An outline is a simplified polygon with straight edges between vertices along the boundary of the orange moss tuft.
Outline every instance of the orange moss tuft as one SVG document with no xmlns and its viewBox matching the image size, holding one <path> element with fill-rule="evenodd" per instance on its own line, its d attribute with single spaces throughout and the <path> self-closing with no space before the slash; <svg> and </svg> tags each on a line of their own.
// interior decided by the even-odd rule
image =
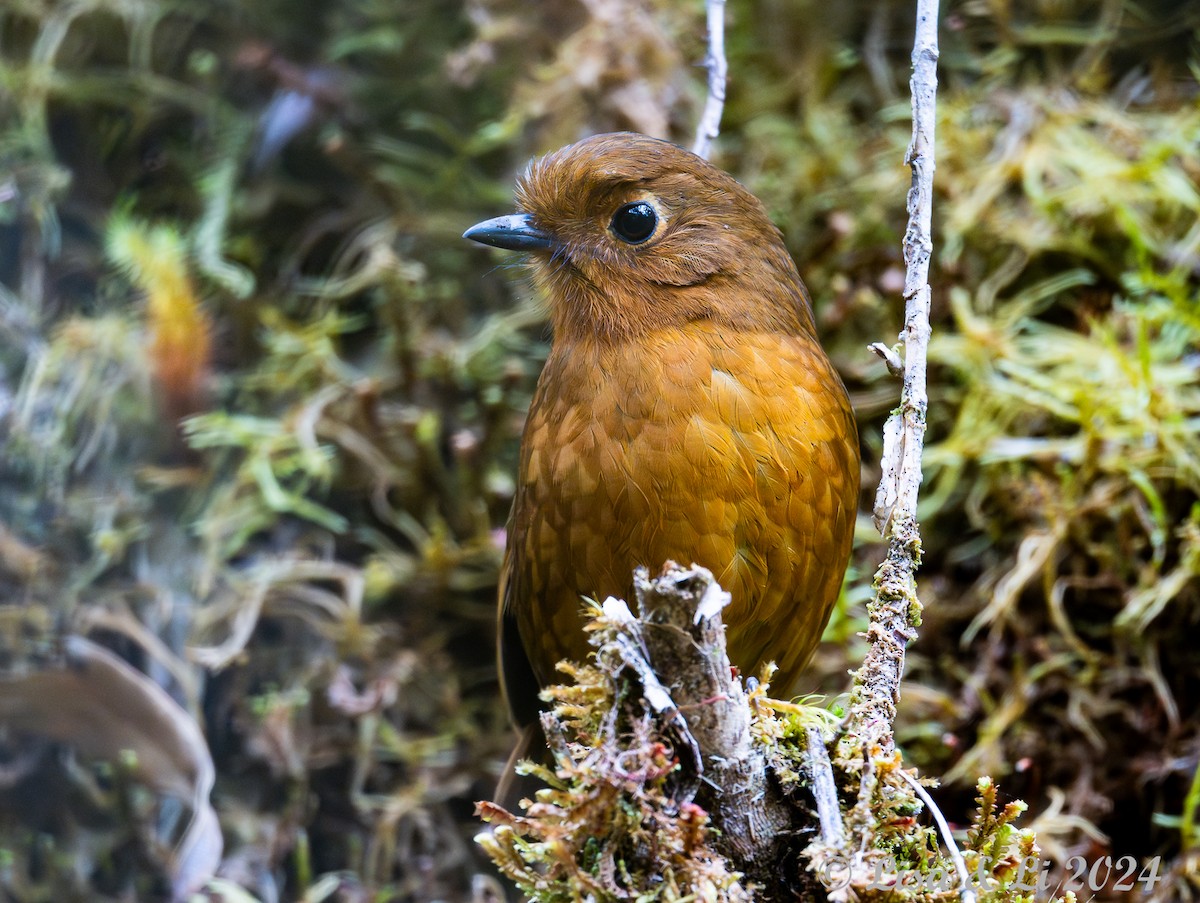
<svg viewBox="0 0 1200 903">
<path fill-rule="evenodd" d="M 126 269 L 134 283 L 147 294 L 148 358 L 165 413 L 176 420 L 202 408 L 211 364 L 211 321 L 198 298 L 188 270 L 184 245 L 178 234 L 168 227 L 151 227 L 119 217 L 109 228 L 109 252 L 112 259 Z"/>
</svg>

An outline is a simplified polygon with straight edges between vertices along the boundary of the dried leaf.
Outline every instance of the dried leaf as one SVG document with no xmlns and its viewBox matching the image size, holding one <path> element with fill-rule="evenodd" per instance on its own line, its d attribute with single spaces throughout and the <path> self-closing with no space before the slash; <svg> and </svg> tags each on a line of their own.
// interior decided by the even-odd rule
<svg viewBox="0 0 1200 903">
<path fill-rule="evenodd" d="M 65 662 L 34 672 L 0 677 L 0 723 L 11 729 L 43 736 L 73 746 L 87 756 L 111 760 L 132 754 L 134 775 L 155 790 L 189 802 L 193 816 L 168 865 L 175 900 L 185 900 L 213 875 L 222 855 L 223 841 L 217 815 L 208 798 L 214 782 L 214 768 L 208 747 L 196 721 L 146 676 L 109 651 L 83 637 L 72 636 L 65 639 Z"/>
</svg>

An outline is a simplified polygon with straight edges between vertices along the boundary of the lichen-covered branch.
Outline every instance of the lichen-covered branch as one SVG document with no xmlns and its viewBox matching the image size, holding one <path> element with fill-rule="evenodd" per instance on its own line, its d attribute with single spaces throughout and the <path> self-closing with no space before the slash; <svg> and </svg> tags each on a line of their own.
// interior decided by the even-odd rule
<svg viewBox="0 0 1200 903">
<path fill-rule="evenodd" d="M 851 884 L 868 868 L 883 820 L 881 810 L 912 790 L 898 787 L 904 771 L 892 734 L 906 649 L 920 620 L 920 604 L 916 593 L 915 572 L 920 562 L 921 543 L 916 514 L 927 403 L 926 384 L 926 354 L 930 331 L 928 269 L 932 248 L 931 230 L 937 47 L 938 0 L 919 0 L 911 85 L 913 104 L 913 135 L 906 158 L 912 169 L 912 185 L 907 199 L 909 218 L 904 241 L 906 266 L 903 359 L 881 342 L 870 346 L 894 375 L 903 374 L 901 405 L 885 423 L 881 478 L 874 505 L 875 524 L 887 542 L 887 555 L 875 575 L 873 600 L 869 603 L 868 653 L 856 674 L 845 731 L 838 739 L 832 764 L 810 748 L 806 760 L 816 788 L 833 780 L 833 769 L 850 778 L 855 801 L 845 816 L 846 842 L 824 824 L 829 820 L 823 813 L 821 837 L 807 851 L 812 867 L 820 873 L 830 859 L 844 863 Z"/>
<path fill-rule="evenodd" d="M 938 46 L 937 36 L 938 0 L 919 0 L 911 84 L 914 131 L 905 161 L 912 167 L 912 183 L 907 204 L 909 219 L 903 244 L 906 264 L 903 376 L 901 404 L 885 425 L 882 477 L 874 504 L 875 523 L 887 541 L 887 557 L 876 574 L 874 599 L 870 607 L 870 649 L 856 676 L 848 733 L 865 755 L 893 750 L 892 728 L 906 646 L 921 615 L 914 575 L 920 561 L 921 546 L 916 514 L 927 406 L 926 353 L 930 334 L 928 269 L 932 251 L 931 231 Z"/>
</svg>

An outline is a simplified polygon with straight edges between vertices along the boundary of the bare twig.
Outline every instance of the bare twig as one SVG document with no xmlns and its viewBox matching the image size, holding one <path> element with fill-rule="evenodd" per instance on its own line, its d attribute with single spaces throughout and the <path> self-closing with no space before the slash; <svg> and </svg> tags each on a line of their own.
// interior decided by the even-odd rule
<svg viewBox="0 0 1200 903">
<path fill-rule="evenodd" d="M 881 342 L 869 344 L 868 349 L 883 360 L 892 376 L 897 377 L 901 377 L 904 372 L 904 362 L 894 350 Z"/>
<path fill-rule="evenodd" d="M 708 40 L 708 50 L 706 61 L 708 76 L 708 93 L 692 150 L 696 155 L 708 159 L 713 141 L 718 137 L 725 99 L 728 68 L 724 47 L 724 16 L 725 0 L 706 0 Z"/>
<path fill-rule="evenodd" d="M 810 727 L 806 732 L 805 760 L 813 797 L 817 807 L 821 842 L 840 849 L 845 841 L 844 830 L 832 768 L 825 742 L 820 730 Z"/>
<path fill-rule="evenodd" d="M 928 270 L 932 251 L 931 229 L 935 123 L 938 0 L 918 0 L 911 86 L 913 106 L 913 136 L 905 159 L 912 169 L 912 183 L 907 202 L 909 218 L 904 240 L 905 277 L 904 378 L 900 409 L 892 415 L 885 428 L 883 475 L 875 501 L 874 520 L 888 544 L 887 556 L 876 575 L 876 595 L 870 607 L 870 649 L 856 676 L 848 731 L 862 742 L 861 754 L 890 753 L 895 749 L 892 729 L 906 644 L 913 636 L 920 609 L 915 588 L 915 573 L 921 554 L 916 514 L 927 403 L 926 382 L 926 351 L 930 334 Z"/>
<path fill-rule="evenodd" d="M 898 773 L 913 789 L 925 804 L 934 818 L 949 853 L 959 879 L 959 896 L 961 903 L 975 903 L 977 897 L 971 882 L 971 877 L 944 816 L 926 789 L 908 772 L 902 769 Z"/>
</svg>

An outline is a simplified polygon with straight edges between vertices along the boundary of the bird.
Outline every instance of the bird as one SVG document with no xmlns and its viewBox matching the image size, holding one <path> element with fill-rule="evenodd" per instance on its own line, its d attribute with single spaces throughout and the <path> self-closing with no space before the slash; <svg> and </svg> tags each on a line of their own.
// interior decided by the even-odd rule
<svg viewBox="0 0 1200 903">
<path fill-rule="evenodd" d="M 515 187 L 517 212 L 480 222 L 463 234 L 477 243 L 527 253 L 534 283 L 547 305 L 553 340 L 526 416 L 500 581 L 498 616 L 498 653 L 502 687 L 512 718 L 527 739 L 536 735 L 540 689 L 555 681 L 556 663 L 587 658 L 583 599 L 630 598 L 636 566 L 656 570 L 669 560 L 706 566 L 732 598 L 724 612 L 730 661 L 746 675 L 774 661 L 773 690 L 792 690 L 818 643 L 841 587 L 850 554 L 859 493 L 860 455 L 856 422 L 844 384 L 819 342 L 809 293 L 764 205 L 735 179 L 701 157 L 668 142 L 633 132 L 592 136 L 532 161 Z"/>
</svg>

